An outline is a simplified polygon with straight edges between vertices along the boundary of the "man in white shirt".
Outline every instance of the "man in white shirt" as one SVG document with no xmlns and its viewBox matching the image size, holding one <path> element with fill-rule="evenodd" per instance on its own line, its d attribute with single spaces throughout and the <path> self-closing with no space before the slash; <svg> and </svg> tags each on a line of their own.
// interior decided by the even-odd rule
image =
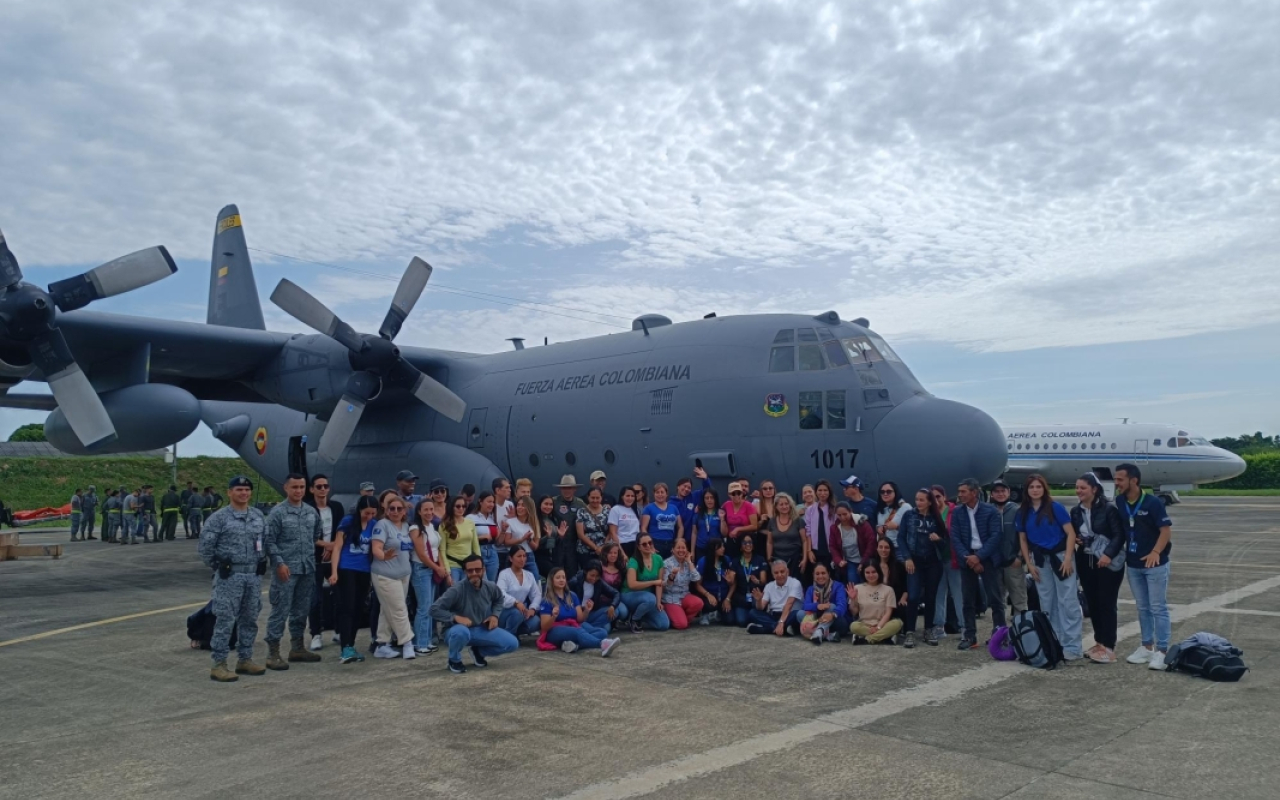
<svg viewBox="0 0 1280 800">
<path fill-rule="evenodd" d="M 803 591 L 799 580 L 789 576 L 787 563 L 776 559 L 771 566 L 774 580 L 762 589 L 756 588 L 752 593 L 755 603 L 748 616 L 749 622 L 746 629 L 748 634 L 763 634 L 771 632 L 778 637 L 794 635 L 798 629 L 803 603 Z"/>
</svg>

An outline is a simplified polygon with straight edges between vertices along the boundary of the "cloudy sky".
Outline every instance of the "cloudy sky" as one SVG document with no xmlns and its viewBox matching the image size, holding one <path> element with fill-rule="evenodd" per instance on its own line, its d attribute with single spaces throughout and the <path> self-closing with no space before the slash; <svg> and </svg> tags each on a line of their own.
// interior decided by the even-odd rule
<svg viewBox="0 0 1280 800">
<path fill-rule="evenodd" d="M 30 279 L 42 284 L 143 246 L 164 242 L 180 261 L 179 275 L 98 308 L 203 321 L 213 220 L 223 203 L 240 205 L 264 298 L 283 275 L 309 288 L 354 322 L 375 329 L 400 271 L 414 253 L 438 266 L 433 285 L 400 340 L 489 352 L 510 336 L 559 340 L 609 333 L 644 311 L 690 320 L 707 312 L 826 311 L 870 318 L 935 393 L 983 406 L 1003 423 L 1131 418 L 1182 423 L 1210 436 L 1279 428 L 1280 286 L 1280 5 L 1268 2 L 1026 3 L 515 3 L 217 4 L 9 1 L 0 6 L 0 86 L 5 118 L 0 163 L 0 223 Z M 0 435 L 44 415 L 0 410 Z M 269 325 L 291 331 L 299 325 L 268 306 Z M 220 447 L 201 431 L 190 446 L 213 451 Z"/>
</svg>

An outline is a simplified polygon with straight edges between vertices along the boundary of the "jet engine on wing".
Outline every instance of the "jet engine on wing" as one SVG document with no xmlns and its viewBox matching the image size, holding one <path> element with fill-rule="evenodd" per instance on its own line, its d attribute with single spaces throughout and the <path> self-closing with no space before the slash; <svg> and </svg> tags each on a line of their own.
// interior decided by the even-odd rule
<svg viewBox="0 0 1280 800">
<path fill-rule="evenodd" d="M 102 402 L 74 357 L 62 332 L 56 324 L 56 314 L 82 308 L 94 301 L 136 289 L 173 274 L 177 268 L 165 247 L 148 248 L 106 263 L 75 277 L 51 283 L 46 291 L 25 281 L 17 262 L 0 232 L 0 344 L 25 349 L 28 362 L 42 373 L 79 448 L 113 440 L 117 433 Z"/>
<path fill-rule="evenodd" d="M 200 401 L 184 389 L 166 384 L 140 384 L 104 393 L 100 397 L 104 412 L 117 434 L 116 440 L 90 448 L 82 444 L 61 408 L 53 411 L 46 420 L 44 429 L 47 440 L 61 451 L 74 455 L 117 453 L 164 448 L 187 437 L 201 423 Z"/>
</svg>

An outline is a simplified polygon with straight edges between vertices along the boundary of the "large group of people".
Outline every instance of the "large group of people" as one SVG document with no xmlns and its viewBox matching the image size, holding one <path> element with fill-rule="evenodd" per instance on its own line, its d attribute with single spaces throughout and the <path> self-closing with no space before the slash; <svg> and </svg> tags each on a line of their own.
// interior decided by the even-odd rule
<svg viewBox="0 0 1280 800">
<path fill-rule="evenodd" d="M 1115 662 L 1118 593 L 1126 570 L 1138 610 L 1143 642 L 1126 661 L 1162 670 L 1171 632 L 1166 600 L 1171 524 L 1160 499 L 1142 491 L 1140 469 L 1126 464 L 1116 471 L 1116 501 L 1108 500 L 1097 477 L 1086 473 L 1076 484 L 1077 503 L 1070 510 L 1053 499 L 1044 477 L 1031 475 L 1015 504 L 1004 480 L 992 484 L 988 503 L 977 480 L 961 481 L 952 501 L 945 486 L 922 487 L 906 497 L 892 481 L 880 484 L 871 498 L 858 476 L 800 487 L 798 501 L 767 479 L 754 491 L 744 478 L 729 483 L 725 503 L 702 469 L 674 484 L 624 485 L 615 497 L 602 470 L 592 473 L 586 490 L 569 474 L 537 500 L 531 480 L 498 478 L 485 490 L 433 480 L 422 494 L 412 471 L 401 471 L 390 489 L 365 483 L 349 512 L 332 499 L 328 476 L 287 476 L 284 500 L 266 515 L 249 506 L 252 483 L 239 476 L 229 484 L 229 504 L 204 518 L 198 549 L 214 572 L 213 679 L 221 682 L 319 660 L 329 619 L 343 664 L 364 661 L 356 634 L 367 625 L 373 657 L 413 659 L 446 648 L 448 670 L 465 674 L 464 653 L 480 668 L 529 637 L 538 649 L 613 654 L 625 635 L 713 625 L 736 626 L 751 634 L 801 638 L 818 645 L 848 638 L 854 645 L 936 645 L 953 633 L 962 652 L 979 649 L 978 619 L 989 614 L 993 631 L 1007 623 L 1006 612 L 1026 612 L 1030 585 L 1071 664 Z M 266 665 L 252 661 L 263 576 L 270 575 Z M 1078 587 L 1083 590 L 1097 643 L 1085 652 Z M 227 664 L 232 627 L 237 627 L 238 661 L 233 671 Z M 291 647 L 282 655 L 281 640 L 287 625 Z"/>
<path fill-rule="evenodd" d="M 70 541 L 100 540 L 104 543 L 125 545 L 174 541 L 180 522 L 186 539 L 198 539 L 204 522 L 212 513 L 224 505 L 224 498 L 210 486 L 199 489 L 190 481 L 180 492 L 176 485 L 170 485 L 165 493 L 157 499 L 154 485 L 145 484 L 131 491 L 125 486 L 108 489 L 104 498 L 100 498 L 94 485 L 86 489 L 76 488 L 70 500 Z M 94 537 L 95 525 L 100 514 L 100 537 Z"/>
</svg>

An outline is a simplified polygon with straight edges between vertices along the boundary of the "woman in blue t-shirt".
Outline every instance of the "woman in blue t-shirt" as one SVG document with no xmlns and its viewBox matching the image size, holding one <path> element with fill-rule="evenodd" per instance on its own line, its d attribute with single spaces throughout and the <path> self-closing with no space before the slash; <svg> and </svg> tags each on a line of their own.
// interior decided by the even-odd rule
<svg viewBox="0 0 1280 800">
<path fill-rule="evenodd" d="M 1078 598 L 1078 580 L 1074 569 L 1075 531 L 1066 508 L 1052 499 L 1047 483 L 1041 475 L 1033 474 L 1024 482 L 1022 503 L 1015 519 L 1019 537 L 1022 557 L 1036 585 L 1042 610 L 1049 618 L 1068 663 L 1083 663 L 1082 632 L 1082 613 Z"/>
<path fill-rule="evenodd" d="M 730 559 L 726 556 L 724 540 L 715 536 L 706 542 L 706 555 L 696 561 L 696 568 L 702 579 L 693 585 L 693 590 L 703 599 L 705 612 L 698 623 L 705 626 L 718 619 L 724 624 L 732 624 L 732 602 L 736 573 Z"/>
<path fill-rule="evenodd" d="M 363 496 L 358 499 L 354 512 L 342 520 L 334 534 L 333 547 L 340 557 L 331 561 L 329 582 L 336 589 L 337 605 L 337 630 L 341 645 L 340 663 L 363 661 L 364 657 L 354 648 L 355 637 L 360 625 L 358 619 L 371 586 L 370 559 L 371 540 L 379 509 L 376 497 Z"/>
<path fill-rule="evenodd" d="M 707 554 L 709 544 L 714 540 L 723 540 L 722 530 L 725 530 L 723 513 L 720 507 L 718 494 L 713 488 L 703 490 L 694 516 L 691 548 L 699 560 Z"/>
<path fill-rule="evenodd" d="M 758 588 L 762 589 L 772 580 L 768 573 L 768 566 L 763 554 L 756 554 L 755 533 L 743 533 L 739 541 L 740 552 L 732 558 L 731 565 L 735 573 L 732 597 L 732 624 L 745 628 L 749 621 L 749 613 L 754 607 L 754 601 L 751 594 L 752 590 Z"/>
<path fill-rule="evenodd" d="M 668 488 L 665 483 L 654 484 L 653 491 L 654 501 L 643 508 L 641 516 L 641 529 L 647 532 L 653 539 L 656 553 L 664 559 L 670 556 L 673 544 L 676 538 L 684 536 L 683 525 L 676 505 L 668 502 Z"/>
<path fill-rule="evenodd" d="M 564 569 L 556 566 L 548 577 L 547 590 L 540 608 L 540 616 L 542 637 L 548 644 L 559 646 L 565 653 L 571 653 L 581 648 L 597 649 L 602 657 L 607 657 L 620 642 L 618 638 L 608 638 L 606 629 L 593 626 L 587 620 L 593 608 L 591 601 L 580 604 L 578 596 L 569 590 L 567 577 Z"/>
</svg>

